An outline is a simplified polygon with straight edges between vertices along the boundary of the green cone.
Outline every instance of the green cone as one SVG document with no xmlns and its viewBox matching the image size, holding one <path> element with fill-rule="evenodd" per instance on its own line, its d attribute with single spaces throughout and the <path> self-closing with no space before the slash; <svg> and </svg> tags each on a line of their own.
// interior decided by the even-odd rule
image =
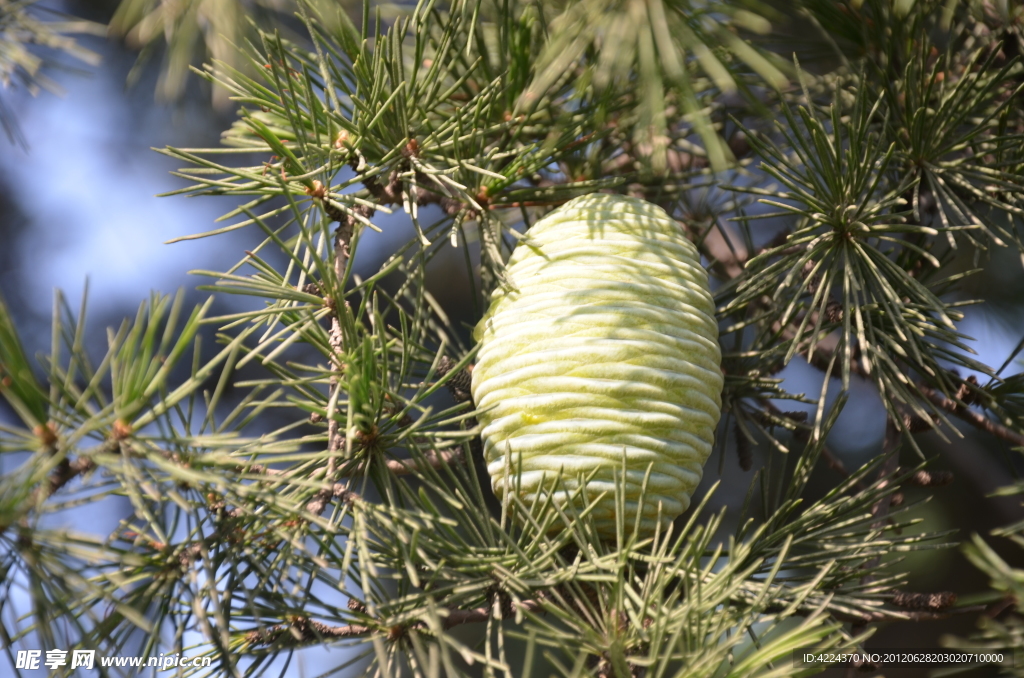
<svg viewBox="0 0 1024 678">
<path fill-rule="evenodd" d="M 481 345 L 473 372 L 472 393 L 480 413 L 484 453 L 497 496 L 518 486 L 526 503 L 560 482 L 571 491 L 587 477 L 586 495 L 592 500 L 605 493 L 592 515 L 603 538 L 615 537 L 615 478 L 626 462 L 626 530 L 634 526 L 645 476 L 650 473 L 642 503 L 641 536 L 652 533 L 660 521 L 664 527 L 687 508 L 710 451 L 720 414 L 722 378 L 713 301 L 698 252 L 664 210 L 643 200 L 601 193 L 576 198 L 534 225 L 507 264 L 511 287 L 497 290 L 474 335 Z"/>
</svg>

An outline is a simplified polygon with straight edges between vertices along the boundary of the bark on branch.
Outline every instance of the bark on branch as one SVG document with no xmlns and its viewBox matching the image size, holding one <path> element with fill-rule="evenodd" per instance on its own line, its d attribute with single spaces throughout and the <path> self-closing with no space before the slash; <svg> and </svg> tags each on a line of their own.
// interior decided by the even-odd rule
<svg viewBox="0 0 1024 678">
<path fill-rule="evenodd" d="M 1000 424 L 987 417 L 960 404 L 937 391 L 925 385 L 917 386 L 933 405 L 953 415 L 979 429 L 1006 441 L 1015 446 L 1024 446 L 1024 435 Z"/>
<path fill-rule="evenodd" d="M 302 645 L 328 640 L 333 640 L 364 636 L 374 633 L 380 633 L 392 641 L 398 640 L 415 628 L 427 628 L 423 622 L 400 625 L 389 625 L 383 622 L 365 625 L 352 625 L 332 626 L 306 618 L 297 618 L 287 624 L 280 624 L 261 630 L 253 630 L 247 634 L 246 639 L 250 646 L 268 646 L 274 644 L 293 646 Z M 465 624 L 486 622 L 493 616 L 493 610 L 489 606 L 470 609 L 450 608 L 442 623 L 442 628 L 446 630 Z M 536 612 L 542 609 L 541 603 L 532 599 L 513 604 L 523 612 Z"/>
</svg>

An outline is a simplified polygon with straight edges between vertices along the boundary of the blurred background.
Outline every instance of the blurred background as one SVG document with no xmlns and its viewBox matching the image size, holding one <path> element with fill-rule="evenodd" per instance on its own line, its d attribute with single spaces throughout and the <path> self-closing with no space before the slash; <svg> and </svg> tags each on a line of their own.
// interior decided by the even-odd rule
<svg viewBox="0 0 1024 678">
<path fill-rule="evenodd" d="M 194 288 L 209 281 L 187 274 L 192 269 L 227 270 L 263 239 L 261 231 L 244 229 L 216 238 L 164 244 L 167 240 L 216 228 L 215 219 L 236 206 L 231 199 L 208 197 L 196 200 L 155 195 L 184 187 L 184 181 L 171 175 L 176 162 L 150 149 L 168 147 L 214 148 L 235 117 L 231 105 L 196 77 L 187 78 L 174 102 L 157 102 L 154 95 L 161 85 L 158 53 L 149 65 L 135 71 L 133 87 L 125 85 L 139 54 L 117 39 L 85 36 L 78 41 L 103 59 L 96 68 L 53 53 L 57 65 L 46 72 L 64 93 L 31 95 L 25 88 L 0 89 L 0 95 L 20 127 L 23 144 L 0 134 L 0 291 L 10 307 L 30 353 L 48 350 L 54 290 L 61 289 L 74 309 L 88 289 L 89 339 L 98 355 L 105 349 L 106 328 L 133 314 L 152 289 L 165 294 L 188 289 L 190 306 L 207 296 Z M 1021 471 L 1019 456 L 1002 441 L 963 426 L 963 438 L 943 440 L 933 432 L 918 436 L 926 455 L 940 457 L 931 468 L 952 471 L 956 480 L 946 488 L 905 492 L 908 505 L 934 492 L 933 498 L 912 508 L 924 531 L 954 530 L 957 540 L 1024 518 L 1019 498 L 989 496 Z M 1024 263 L 1016 252 L 1000 250 L 981 260 L 985 272 L 970 279 L 969 294 L 983 303 L 967 308 L 961 330 L 970 336 L 981 361 L 998 367 L 1024 335 Z M 850 402 L 832 433 L 830 447 L 848 468 L 854 469 L 877 452 L 883 436 L 884 410 L 868 384 L 856 384 Z M 910 553 L 905 561 L 913 591 L 953 591 L 965 598 L 988 583 L 956 548 Z M 891 624 L 878 630 L 868 647 L 935 648 L 944 634 L 968 635 L 975 625 L 974 616 L 965 615 L 937 621 Z M 431 289 L 457 325 L 475 322 L 462 254 L 450 249 L 434 261 Z M 721 478 L 710 508 L 740 505 L 754 473 L 740 470 L 730 431 L 724 459 L 708 461 L 700 493 Z M 364 276 L 376 270 L 393 249 L 412 234 L 411 226 L 399 213 L 376 220 L 384 233 L 369 235 L 357 255 L 357 273 Z M 108 502 L 105 515 L 62 516 L 67 527 L 106 535 L 132 511 L 128 503 Z M 816 398 L 820 374 L 798 359 L 781 373 L 787 390 Z M 49 3 L 45 6 L 104 24 L 111 20 L 117 1 Z M 295 675 L 312 675 L 340 661 L 316 650 L 304 651 Z M 828 491 L 841 477 L 822 463 L 812 483 L 812 494 Z M 240 297 L 218 298 L 212 313 L 229 312 Z M 20 463 L 16 457 L 0 457 L 0 474 Z M 922 675 L 919 668 L 885 672 L 889 676 Z M 8 657 L 0 652 L 0 675 L 11 675 Z M 997 538 L 989 542 L 1007 558 L 1015 557 Z M 0 421 L 11 421 L 11 413 L 0 403 Z M 765 450 L 754 449 L 755 471 Z M 1021 366 L 1014 363 L 1003 374 L 1021 372 Z"/>
</svg>

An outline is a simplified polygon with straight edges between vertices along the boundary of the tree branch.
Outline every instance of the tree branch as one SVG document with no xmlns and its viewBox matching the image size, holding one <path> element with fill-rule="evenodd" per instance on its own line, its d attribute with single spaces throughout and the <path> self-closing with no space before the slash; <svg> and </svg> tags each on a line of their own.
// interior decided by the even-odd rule
<svg viewBox="0 0 1024 678">
<path fill-rule="evenodd" d="M 393 459 L 386 462 L 387 468 L 396 475 L 409 475 L 428 468 L 441 468 L 447 464 L 460 461 L 462 457 L 462 450 L 460 446 L 443 450 L 429 450 L 423 453 L 423 459 Z M 295 475 L 294 471 L 270 468 L 259 464 L 237 466 L 236 470 L 241 473 L 251 473 L 273 477 L 286 478 Z M 336 475 L 343 478 L 357 475 L 362 469 L 361 465 L 354 465 L 349 468 L 338 471 Z"/>
<path fill-rule="evenodd" d="M 1017 446 L 1024 447 L 1024 434 L 1013 430 L 965 406 L 924 384 L 918 383 L 917 388 L 934 406 L 951 414 L 977 428 Z M 750 258 L 746 249 L 742 244 L 735 245 L 728 241 L 725 232 L 720 226 L 716 226 L 704 237 L 703 246 L 720 272 L 729 278 L 735 278 L 743 273 L 746 261 Z M 839 342 L 833 337 L 827 337 L 816 344 L 815 349 L 809 357 L 809 362 L 820 369 L 827 370 Z M 860 362 L 855 355 L 850 365 L 850 372 L 866 378 Z M 782 244 L 785 239 L 779 240 L 779 236 L 787 236 L 787 232 L 783 231 L 770 243 L 758 250 L 757 254 Z M 908 428 L 924 430 L 932 427 L 926 422 L 919 422 L 913 417 Z M 788 328 L 779 328 L 785 337 L 791 339 L 796 335 L 792 326 Z M 810 324 L 815 325 L 813 317 Z"/>
<path fill-rule="evenodd" d="M 247 643 L 251 646 L 268 646 L 276 643 L 297 646 L 325 640 L 334 640 L 362 636 L 376 632 L 383 632 L 389 640 L 395 641 L 403 637 L 412 628 L 426 628 L 426 624 L 421 621 L 403 625 L 389 625 L 382 623 L 371 625 L 353 625 L 331 626 L 304 617 L 294 619 L 290 624 L 280 624 L 261 630 L 250 631 L 246 636 Z M 471 609 L 449 608 L 447 616 L 442 620 L 442 629 L 447 630 L 459 625 L 486 622 L 492 617 L 492 610 L 489 606 Z M 539 601 L 527 600 L 513 604 L 520 610 L 527 612 L 537 612 L 543 608 Z"/>
<path fill-rule="evenodd" d="M 918 388 L 928 399 L 935 406 L 950 413 L 977 428 L 1009 442 L 1015 446 L 1024 446 L 1024 435 L 1000 424 L 985 416 L 968 408 L 925 385 L 919 383 Z"/>
<path fill-rule="evenodd" d="M 461 447 L 441 451 L 433 450 L 424 453 L 422 462 L 416 459 L 388 460 L 386 464 L 388 469 L 396 475 L 405 475 L 412 474 L 427 468 L 437 469 L 461 460 L 463 455 Z"/>
</svg>

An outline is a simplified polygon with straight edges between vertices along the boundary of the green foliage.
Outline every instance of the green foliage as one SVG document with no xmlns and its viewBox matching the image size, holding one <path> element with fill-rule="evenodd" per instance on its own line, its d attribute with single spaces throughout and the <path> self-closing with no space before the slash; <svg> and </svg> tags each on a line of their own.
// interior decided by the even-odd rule
<svg viewBox="0 0 1024 678">
<path fill-rule="evenodd" d="M 239 295 L 252 304 L 212 318 L 210 301 L 186 315 L 180 298 L 153 297 L 108 338 L 107 353 L 97 362 L 84 344 L 85 308 L 74 314 L 58 296 L 49 353 L 32 362 L 5 307 L 0 304 L 0 391 L 20 422 L 0 427 L 0 453 L 11 472 L 0 479 L 0 564 L 7 600 L 30 600 L 30 616 L 0 618 L 6 638 L 118 652 L 205 654 L 215 665 L 182 674 L 247 676 L 287 670 L 294 653 L 312 645 L 346 648 L 328 659 L 330 671 L 349 675 L 806 676 L 823 667 L 794 667 L 790 653 L 801 647 L 855 649 L 881 621 L 903 622 L 946 613 L 949 602 L 907 606 L 900 553 L 949 545 L 950 535 L 916 530 L 899 488 L 924 481 L 915 435 L 926 428 L 953 435 L 957 417 L 1019 446 L 1024 440 L 1024 392 L 1020 375 L 1003 376 L 1021 346 L 998 369 L 976 360 L 961 330 L 964 282 L 994 248 L 1024 248 L 1018 223 L 1024 203 L 1024 107 L 1019 105 L 1024 69 L 1013 51 L 1020 24 L 983 4 L 944 0 L 770 3 L 562 2 L 426 1 L 391 13 L 365 3 L 359 25 L 331 3 L 298 3 L 295 32 L 239 27 L 237 51 L 207 45 L 215 60 L 200 73 L 239 105 L 239 116 L 216 149 L 167 148 L 188 184 L 172 194 L 239 196 L 242 203 L 202 238 L 246 228 L 258 242 L 228 271 L 201 271 L 212 293 Z M 753 444 L 764 449 L 743 507 L 694 507 L 666 532 L 640 542 L 620 523 L 615 542 L 601 540 L 586 509 L 610 498 L 579 496 L 580 503 L 498 501 L 477 468 L 479 430 L 464 382 L 475 351 L 451 317 L 479 317 L 491 292 L 506 283 L 503 263 L 537 217 L 576 196 L 596 191 L 626 192 L 656 202 L 679 219 L 712 275 L 723 353 L 723 422 L 716 434 L 721 468 L 733 444 L 748 468 Z M 166 94 L 175 92 L 202 29 L 204 7 L 228 17 L 246 2 L 146 3 L 127 1 L 116 20 L 149 45 L 168 35 Z M 856 381 L 871 385 L 886 405 L 886 438 L 870 462 L 811 486 L 814 470 L 837 464 L 827 438 Z M 977 537 L 964 548 L 1012 610 L 970 641 L 1005 648 L 1019 642 L 1020 574 Z M 472 309 L 445 309 L 431 293 L 430 264 L 452 246 L 464 256 Z M 355 274 L 369 234 L 400 206 L 414 233 L 369 276 Z M 51 529 L 55 518 L 105 502 L 126 501 L 132 512 L 112 535 L 81 535 Z M 815 399 L 786 389 L 777 372 L 804 357 L 823 384 Z M 216 332 L 217 351 L 203 350 L 204 331 Z M 1002 533 L 1020 543 L 1019 525 Z"/>
<path fill-rule="evenodd" d="M 0 85 L 4 90 L 21 85 L 34 95 L 41 89 L 59 92 L 59 87 L 43 73 L 46 67 L 55 65 L 54 58 L 45 51 L 63 53 L 91 65 L 96 65 L 99 60 L 98 55 L 79 44 L 71 36 L 75 34 L 100 34 L 103 27 L 88 21 L 78 20 L 57 13 L 51 10 L 37 9 L 35 0 L 3 0 L 0 4 Z M 24 143 L 11 112 L 0 97 L 0 122 L 10 141 Z"/>
<path fill-rule="evenodd" d="M 979 620 L 979 632 L 968 639 L 956 641 L 955 645 L 975 647 L 1002 653 L 1008 658 L 1003 664 L 1006 675 L 1019 676 L 1024 675 L 1024 669 L 1019 662 L 1020 651 L 1024 644 L 1024 619 L 1014 601 L 1019 601 L 1024 593 L 1024 569 L 1014 567 L 996 552 L 985 539 L 975 534 L 963 547 L 963 551 L 970 561 L 990 578 L 992 590 L 990 597 L 1000 609 L 1011 608 L 1012 613 L 1000 619 L 986 617 Z M 1014 553 L 1019 554 L 1024 547 L 1024 520 L 993 531 L 992 535 L 998 539 L 1006 539 L 1014 544 Z M 1000 489 L 998 495 L 1015 496 L 1024 494 L 1024 483 L 1019 482 Z"/>
<path fill-rule="evenodd" d="M 623 90 L 637 78 L 635 142 L 650 146 L 655 167 L 664 170 L 670 119 L 683 112 L 701 137 L 713 166 L 724 170 L 732 155 L 715 133 L 706 108 L 716 95 L 740 90 L 749 95 L 752 87 L 764 83 L 776 89 L 787 84 L 785 61 L 772 54 L 761 51 L 737 35 L 738 31 L 759 36 L 771 32 L 770 18 L 781 18 L 759 2 L 736 1 L 710 4 L 691 0 L 658 0 L 649 3 L 585 1 L 554 3 L 544 10 L 553 14 L 550 37 L 536 61 L 537 75 L 524 95 L 526 103 L 544 94 L 577 64 L 582 64 L 583 87 L 575 87 L 575 93 L 585 92 L 590 82 L 596 91 Z"/>
<path fill-rule="evenodd" d="M 236 47 L 255 34 L 257 24 L 267 28 L 285 16 L 293 4 L 285 0 L 188 0 L 182 3 L 165 0 L 122 0 L 110 22 L 110 33 L 124 39 L 130 47 L 141 50 L 136 66 L 129 75 L 129 83 L 137 81 L 149 60 L 162 51 L 162 68 L 156 91 L 158 99 L 167 101 L 179 99 L 184 94 L 190 67 L 208 58 L 234 63 L 238 55 Z"/>
</svg>

